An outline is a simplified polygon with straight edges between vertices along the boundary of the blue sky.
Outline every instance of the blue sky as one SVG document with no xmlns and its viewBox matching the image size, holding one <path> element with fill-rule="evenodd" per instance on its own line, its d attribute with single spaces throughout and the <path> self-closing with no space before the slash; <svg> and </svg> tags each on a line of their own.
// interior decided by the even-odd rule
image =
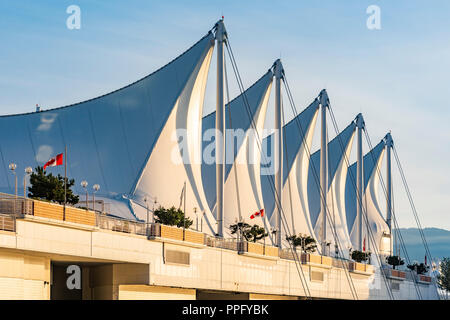
<svg viewBox="0 0 450 320">
<path fill-rule="evenodd" d="M 12 1 L 0 0 L 0 115 L 33 111 L 37 102 L 44 108 L 63 106 L 107 93 L 145 76 L 171 60 L 198 40 L 224 15 L 231 42 L 245 85 L 249 85 L 263 74 L 277 58 L 281 56 L 298 110 L 303 109 L 323 88 L 327 89 L 340 128 L 344 128 L 360 111 L 364 114 L 368 131 L 374 145 L 391 130 L 409 182 L 423 226 L 450 228 L 450 161 L 450 112 L 447 101 L 448 79 L 450 72 L 450 2 L 445 0 L 425 1 L 328 0 L 316 1 L 169 1 L 30 0 Z M 397 174 L 394 181 L 397 213 L 400 224 L 406 228 L 415 225 Z M 66 8 L 73 3 L 81 7 L 81 30 L 66 29 Z M 381 8 L 381 30 L 368 30 L 366 26 L 366 8 L 373 3 Z M 214 109 L 214 94 L 208 89 L 205 112 Z M 293 115 L 286 111 L 288 119 Z M 216 74 L 211 73 L 211 82 Z M 330 126 L 330 136 L 334 135 Z"/>
</svg>

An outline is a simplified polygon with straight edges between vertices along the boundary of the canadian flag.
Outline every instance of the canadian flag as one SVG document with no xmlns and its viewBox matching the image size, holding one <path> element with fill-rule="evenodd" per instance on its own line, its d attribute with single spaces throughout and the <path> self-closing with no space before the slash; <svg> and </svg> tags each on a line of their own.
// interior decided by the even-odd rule
<svg viewBox="0 0 450 320">
<path fill-rule="evenodd" d="M 45 170 L 46 168 L 50 166 L 50 167 L 54 166 L 63 165 L 63 153 L 62 153 L 52 158 L 44 165 L 43 169 Z"/>
<path fill-rule="evenodd" d="M 264 209 L 262 209 L 258 212 L 256 212 L 250 216 L 250 219 L 254 219 L 255 217 L 260 215 L 262 218 L 264 215 Z"/>
</svg>

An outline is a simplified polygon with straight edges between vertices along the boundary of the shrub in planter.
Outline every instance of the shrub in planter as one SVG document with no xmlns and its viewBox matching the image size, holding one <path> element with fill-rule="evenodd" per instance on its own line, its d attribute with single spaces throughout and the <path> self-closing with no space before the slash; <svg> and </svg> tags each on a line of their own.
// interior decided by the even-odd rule
<svg viewBox="0 0 450 320">
<path fill-rule="evenodd" d="M 395 267 L 400 265 L 404 265 L 404 260 L 402 259 L 398 256 L 388 256 L 387 258 L 386 256 L 386 261 L 388 264 L 393 266 L 393 269 L 395 269 Z"/>
<path fill-rule="evenodd" d="M 176 209 L 173 205 L 171 208 L 167 209 L 161 206 L 156 210 L 154 211 L 155 221 L 157 223 L 173 226 L 189 228 L 193 224 L 193 220 L 189 218 L 185 217 L 183 211 L 180 209 Z"/>
<path fill-rule="evenodd" d="M 238 232 L 242 232 L 242 236 L 244 237 L 246 241 L 253 242 L 255 242 L 268 236 L 268 233 L 266 233 L 264 228 L 257 225 L 256 224 L 252 226 L 244 222 L 240 222 L 242 223 L 237 223 L 230 225 L 229 229 L 230 227 L 231 234 L 237 234 Z"/>
<path fill-rule="evenodd" d="M 368 252 L 357 251 L 359 250 L 354 250 L 353 252 L 352 250 L 351 257 L 352 259 L 357 262 L 360 263 L 368 261 L 369 258 L 371 253 L 367 251 Z"/>
<path fill-rule="evenodd" d="M 287 237 L 286 238 L 287 241 L 291 242 L 294 247 L 301 247 L 302 251 L 306 253 L 312 253 L 316 251 L 317 247 L 316 240 L 310 236 L 309 235 L 299 234 L 298 236 L 294 235 Z"/>
<path fill-rule="evenodd" d="M 407 265 L 407 268 L 413 271 L 417 271 L 415 272 L 419 275 L 425 274 L 428 271 L 429 267 L 430 266 L 427 266 L 423 263 L 418 264 L 417 262 L 414 263 L 410 265 Z"/>
<path fill-rule="evenodd" d="M 56 202 L 60 204 L 64 204 L 64 177 L 59 174 L 55 176 L 51 173 L 47 173 L 41 166 L 37 166 L 33 172 L 30 176 L 30 182 L 31 186 L 27 188 L 29 190 L 28 197 L 39 200 L 42 200 L 50 202 Z M 75 181 L 76 180 L 67 178 L 66 199 L 67 204 L 76 205 L 79 201 L 79 196 L 74 195 L 71 189 L 74 185 Z"/>
</svg>

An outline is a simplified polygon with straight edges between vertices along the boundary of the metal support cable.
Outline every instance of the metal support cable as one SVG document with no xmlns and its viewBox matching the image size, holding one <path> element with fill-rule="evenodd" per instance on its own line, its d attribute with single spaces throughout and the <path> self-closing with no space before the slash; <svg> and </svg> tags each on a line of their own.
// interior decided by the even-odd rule
<svg viewBox="0 0 450 320">
<path fill-rule="evenodd" d="M 349 273 L 347 266 L 343 261 L 344 258 L 343 253 L 342 245 L 340 243 L 335 227 L 331 221 L 329 221 L 330 223 L 335 242 L 338 246 L 338 256 L 340 252 L 342 255 L 341 264 L 346 276 L 349 283 L 351 292 L 354 298 L 358 300 L 356 288 L 354 286 L 353 281 Z M 290 89 L 286 76 L 284 76 L 283 80 L 285 84 L 285 89 L 294 115 L 298 114 Z M 296 116 L 295 119 L 296 123 L 302 135 L 302 143 L 304 144 L 307 155 L 310 160 L 311 158 L 311 152 L 308 145 L 306 142 L 305 132 L 300 122 Z M 318 174 L 316 169 L 313 163 L 311 163 L 316 186 L 320 196 L 322 200 L 326 196 L 325 191 L 320 188 L 320 184 Z M 327 216 L 328 220 L 330 220 L 330 211 L 327 204 L 326 208 Z"/>
<path fill-rule="evenodd" d="M 247 98 L 239 71 L 228 39 L 226 46 L 232 65 L 241 95 L 243 95 L 245 104 L 246 110 L 251 120 L 252 127 L 255 131 L 257 146 L 263 157 L 266 158 L 262 151 L 261 139 L 260 138 L 250 109 L 250 105 Z M 295 249 L 291 243 L 289 243 L 291 249 L 294 257 L 295 261 L 296 268 L 300 278 L 304 290 L 306 298 L 311 298 L 311 294 L 303 270 L 302 266 L 297 253 Z M 290 229 L 289 228 L 285 221 L 285 217 L 279 196 L 273 189 L 273 187 L 271 184 L 271 189 L 275 196 L 275 200 L 281 213 L 281 221 L 286 230 Z M 273 179 L 270 175 L 269 178 L 273 183 Z M 281 230 L 277 231 L 281 233 Z"/>
<path fill-rule="evenodd" d="M 341 138 L 339 135 L 339 130 L 331 105 L 329 105 L 329 110 L 333 125 L 337 135 L 339 139 L 340 146 L 343 151 L 344 159 L 347 167 L 350 167 L 349 159 L 345 153 L 345 149 Z M 368 228 L 368 240 L 372 242 L 374 250 L 375 256 L 381 268 L 382 264 L 381 258 L 377 248 L 376 242 L 370 228 Z M 362 205 L 362 200 L 356 192 L 356 197 L 358 202 L 361 206 L 363 208 L 362 212 L 362 216 L 365 220 L 366 226 L 370 225 L 369 224 L 367 212 L 367 208 Z M 391 299 L 394 299 L 393 293 L 386 276 L 383 271 L 381 274 Z M 348 172 L 350 176 L 352 185 L 356 189 L 356 180 L 351 171 Z"/>
<path fill-rule="evenodd" d="M 406 258 L 408 264 L 411 264 L 411 262 L 405 246 L 401 232 L 400 232 L 396 218 L 394 216 L 395 222 L 394 220 L 396 227 L 397 225 L 397 233 L 400 244 L 400 248 L 402 248 L 405 254 L 405 258 Z M 364 131 L 367 142 L 370 149 L 370 153 L 375 164 L 375 158 L 373 154 L 373 149 L 372 145 L 371 140 L 366 127 Z M 376 172 L 378 173 L 381 183 L 386 200 L 387 198 L 387 189 L 384 183 L 384 181 L 381 173 L 378 167 L 376 167 Z M 413 278 L 413 282 L 419 299 L 422 299 L 422 297 L 417 279 Z"/>
<path fill-rule="evenodd" d="M 229 91 L 228 78 L 226 64 L 226 59 L 224 59 L 224 74 L 225 78 L 226 94 L 227 99 L 228 113 L 230 128 L 232 128 L 232 118 L 231 113 L 230 98 Z M 234 175 L 236 183 L 236 198 L 238 209 L 239 221 L 243 220 L 241 209 L 240 195 L 239 188 L 238 177 L 236 168 L 234 168 Z M 235 157 L 234 153 L 235 149 L 235 146 L 233 141 L 233 157 Z M 237 150 L 236 152 L 236 157 L 237 155 Z"/>
<path fill-rule="evenodd" d="M 427 254 L 430 258 L 430 260 L 432 260 L 431 251 L 430 253 L 429 247 L 424 234 L 422 226 L 420 222 L 416 208 L 405 176 L 403 169 L 396 150 L 395 146 L 393 147 L 394 155 L 404 186 L 406 192 L 414 215 L 414 217 L 418 226 L 419 232 L 422 238 L 423 243 Z"/>
</svg>

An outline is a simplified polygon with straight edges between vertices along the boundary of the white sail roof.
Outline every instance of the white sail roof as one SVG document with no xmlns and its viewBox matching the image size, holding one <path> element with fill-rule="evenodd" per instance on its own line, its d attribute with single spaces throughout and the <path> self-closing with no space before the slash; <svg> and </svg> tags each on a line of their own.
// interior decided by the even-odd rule
<svg viewBox="0 0 450 320">
<path fill-rule="evenodd" d="M 33 166 L 42 165 L 56 154 L 64 152 L 66 144 L 68 149 L 68 176 L 75 179 L 74 191 L 79 194 L 84 194 L 84 190 L 80 187 L 79 182 L 85 179 L 90 185 L 97 184 L 101 186 L 98 196 L 128 203 L 126 199 L 135 194 L 138 182 L 175 106 L 180 104 L 180 96 L 188 96 L 193 77 L 199 70 L 214 44 L 214 35 L 209 33 L 188 50 L 167 65 L 138 81 L 114 92 L 83 102 L 68 106 L 39 112 L 0 117 L 0 191 L 13 193 L 14 185 L 13 177 L 7 169 L 10 162 L 16 162 L 18 169 Z M 50 169 L 54 173 L 64 173 L 63 166 Z M 131 210 L 124 218 L 134 218 Z M 125 210 L 116 210 L 120 214 Z"/>
</svg>

